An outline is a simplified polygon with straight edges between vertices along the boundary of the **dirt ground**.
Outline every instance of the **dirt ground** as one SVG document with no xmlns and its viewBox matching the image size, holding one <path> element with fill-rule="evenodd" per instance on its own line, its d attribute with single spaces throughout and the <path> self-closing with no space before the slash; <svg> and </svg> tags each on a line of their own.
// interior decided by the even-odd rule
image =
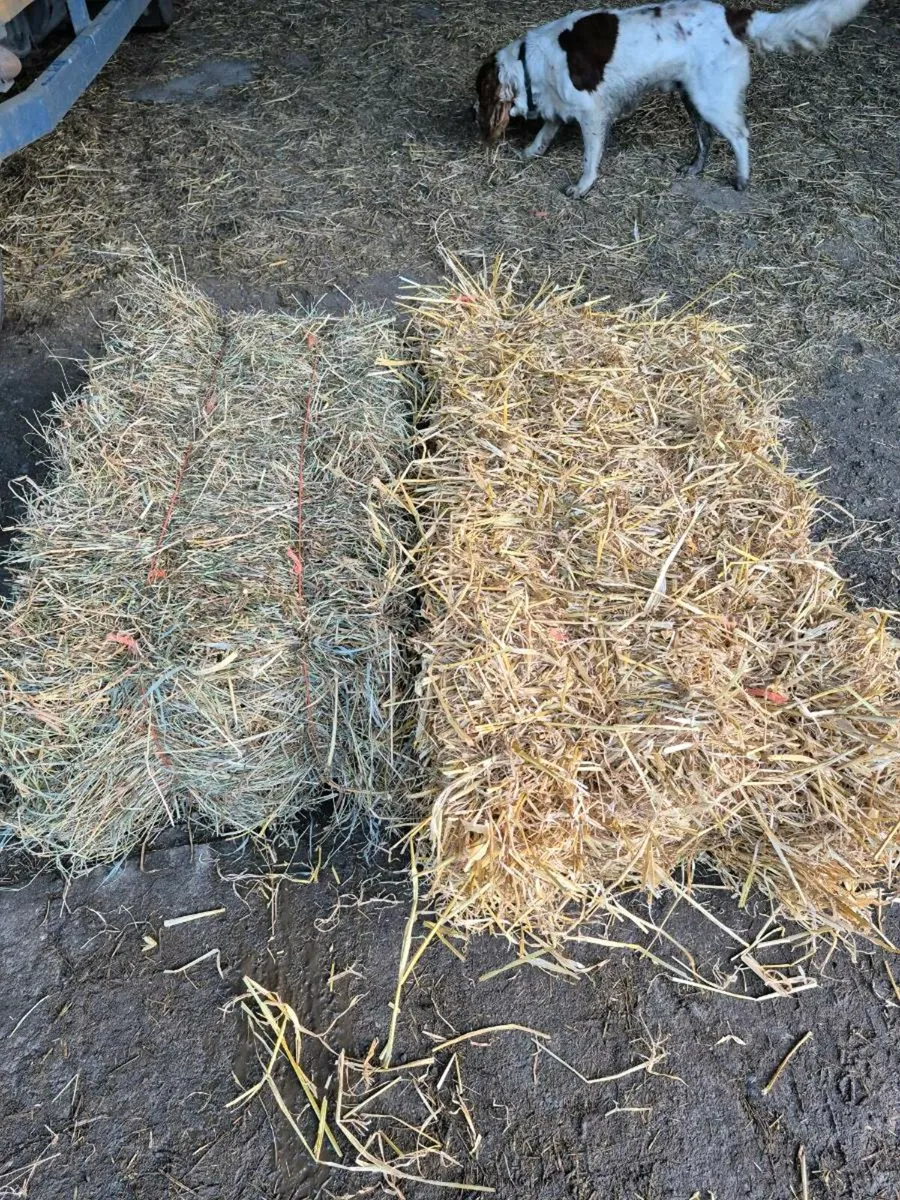
<svg viewBox="0 0 900 1200">
<path fill-rule="evenodd" d="M 55 388 L 78 380 L 77 358 L 100 345 L 96 320 L 107 315 L 134 246 L 175 254 L 224 306 L 271 308 L 316 300 L 336 312 L 351 298 L 390 303 L 403 277 L 437 278 L 443 247 L 473 261 L 500 251 L 524 254 L 523 287 L 549 273 L 617 303 L 667 296 L 666 305 L 703 302 L 745 327 L 748 361 L 785 393 L 791 463 L 818 472 L 836 507 L 822 529 L 845 538 L 856 518 L 869 526 L 839 553 L 861 600 L 900 608 L 900 235 L 900 30 L 893 0 L 878 0 L 821 58 L 759 60 L 748 104 L 757 175 L 744 196 L 726 186 L 733 165 L 720 145 L 702 183 L 675 176 L 690 153 L 690 129 L 675 105 L 655 99 L 615 130 L 596 191 L 579 205 L 559 193 L 581 157 L 572 135 L 528 167 L 515 157 L 525 130 L 489 154 L 474 139 L 470 81 L 480 57 L 549 12 L 531 0 L 490 7 L 465 0 L 334 3 L 181 0 L 173 30 L 132 39 L 54 136 L 0 166 L 0 234 L 9 309 L 0 341 L 0 516 L 15 517 L 14 479 L 41 473 L 41 445 L 33 427 Z M 269 865 L 253 848 L 225 843 L 194 846 L 178 831 L 132 862 L 67 883 L 7 846 L 1 860 L 0 1196 L 83 1200 L 119 1197 L 358 1197 L 388 1194 L 372 1177 L 314 1171 L 270 1097 L 225 1108 L 260 1073 L 241 1017 L 228 1010 L 246 972 L 290 1001 L 303 1022 L 358 1058 L 385 1032 L 411 893 L 402 862 L 366 861 L 358 845 L 324 846 L 332 861 L 311 883 L 306 852 L 297 854 L 273 901 Z M 842 1197 L 889 1200 L 900 1198 L 899 967 L 879 952 L 838 953 L 814 966 L 817 987 L 785 1000 L 730 999 L 675 982 L 664 969 L 632 953 L 582 946 L 578 957 L 597 968 L 577 982 L 527 966 L 483 978 L 516 956 L 501 939 L 480 939 L 460 962 L 441 946 L 425 955 L 402 1004 L 397 1058 L 419 1058 L 437 1038 L 512 1022 L 552 1036 L 546 1045 L 589 1080 L 639 1068 L 615 1081 L 587 1083 L 517 1030 L 484 1035 L 426 1069 L 435 1088 L 449 1066 L 438 1124 L 459 1165 L 432 1164 L 439 1177 L 490 1186 L 504 1200 L 709 1200 Z M 732 976 L 736 946 L 714 924 L 679 906 L 665 927 L 703 950 L 698 965 L 712 979 Z M 712 889 L 703 902 L 751 939 L 764 922 Z M 164 919 L 222 906 L 224 914 L 167 929 Z M 309 1069 L 323 1083 L 331 1068 L 314 1042 Z M 667 1053 L 650 1074 L 640 1067 L 655 1044 Z M 770 1087 L 779 1063 L 807 1032 L 811 1034 Z M 440 1192 L 402 1185 L 410 1200 Z"/>
<path fill-rule="evenodd" d="M 157 850 L 115 872 L 98 872 L 67 889 L 49 872 L 3 896 L 5 951 L 0 969 L 3 1196 L 85 1197 L 359 1197 L 384 1194 L 368 1180 L 313 1172 L 270 1099 L 235 1111 L 224 1106 L 259 1074 L 238 1015 L 223 1012 L 246 972 L 291 1000 L 304 1024 L 321 1031 L 336 1021 L 330 1040 L 358 1055 L 385 1032 L 410 893 L 403 873 L 360 863 L 351 845 L 314 884 L 282 882 L 275 920 L 261 888 L 259 861 L 225 844 Z M 464 964 L 441 948 L 425 956 L 402 1009 L 396 1062 L 421 1056 L 436 1037 L 513 1022 L 553 1036 L 548 1046 L 589 1079 L 626 1071 L 646 1060 L 648 1040 L 659 1039 L 666 1054 L 653 1076 L 640 1071 L 612 1083 L 585 1084 L 521 1032 L 487 1034 L 463 1047 L 459 1057 L 462 1094 L 480 1140 L 473 1156 L 471 1132 L 450 1093 L 441 1130 L 461 1164 L 441 1176 L 489 1185 L 509 1200 L 774 1197 L 803 1196 L 797 1152 L 806 1150 L 810 1196 L 894 1200 L 900 1187 L 897 1147 L 900 1077 L 895 1065 L 900 1009 L 881 954 L 831 960 L 817 988 L 793 999 L 753 1003 L 679 987 L 632 954 L 596 952 L 597 971 L 576 983 L 527 967 L 481 982 L 480 977 L 515 957 L 502 940 L 485 938 L 472 945 Z M 708 969 L 735 950 L 679 912 L 669 929 L 704 942 Z M 809 1030 L 813 1033 L 767 1095 L 767 1082 L 791 1047 Z M 164 930 L 164 919 L 220 907 L 223 915 Z M 413 1200 L 440 1193 L 415 1184 L 403 1192 Z M 182 973 L 168 973 L 216 948 L 220 952 Z M 438 1080 L 451 1059 L 448 1051 L 431 1071 Z M 159 949 L 143 950 L 147 935 L 159 941 Z M 312 1055 L 322 1081 L 329 1069 Z M 307 876 L 298 861 L 291 877 Z M 341 1017 L 355 995 L 360 1004 Z"/>
</svg>

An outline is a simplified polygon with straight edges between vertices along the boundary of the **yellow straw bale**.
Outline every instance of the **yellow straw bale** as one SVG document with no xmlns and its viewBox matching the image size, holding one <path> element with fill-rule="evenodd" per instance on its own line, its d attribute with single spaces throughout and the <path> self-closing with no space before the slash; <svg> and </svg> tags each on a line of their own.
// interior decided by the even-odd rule
<svg viewBox="0 0 900 1200">
<path fill-rule="evenodd" d="M 816 929 L 873 931 L 872 914 L 897 862 L 900 813 L 900 671 L 886 613 L 855 610 L 829 552 L 810 535 L 819 500 L 813 488 L 786 470 L 775 405 L 738 362 L 732 333 L 704 315 L 662 317 L 648 308 L 609 313 L 550 287 L 521 304 L 501 273 L 479 282 L 460 273 L 454 286 L 421 289 L 410 304 L 431 392 L 421 416 L 420 453 L 396 490 L 421 524 L 416 560 L 426 593 L 420 748 L 440 779 L 430 819 L 423 827 L 430 870 L 439 894 L 467 904 L 470 922 L 554 936 L 624 887 L 663 889 L 680 867 L 705 859 L 745 894 L 754 885 L 782 912 Z"/>
</svg>

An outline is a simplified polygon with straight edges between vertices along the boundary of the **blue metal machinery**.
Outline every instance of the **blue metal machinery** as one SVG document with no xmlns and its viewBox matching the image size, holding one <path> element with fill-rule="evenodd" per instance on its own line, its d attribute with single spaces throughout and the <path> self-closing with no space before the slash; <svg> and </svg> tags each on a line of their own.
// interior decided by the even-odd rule
<svg viewBox="0 0 900 1200">
<path fill-rule="evenodd" d="M 92 82 L 134 26 L 141 22 L 165 28 L 172 20 L 172 0 L 107 0 L 95 17 L 91 17 L 85 0 L 30 0 L 0 0 L 0 46 L 6 46 L 14 53 L 27 52 L 69 15 L 75 36 L 72 41 L 28 87 L 0 102 L 0 161 L 51 132 Z M 0 320 L 3 307 L 2 275 L 0 275 Z M 9 21 L 7 14 L 15 11 L 14 21 Z M 29 23 L 29 9 L 36 12 Z"/>
</svg>

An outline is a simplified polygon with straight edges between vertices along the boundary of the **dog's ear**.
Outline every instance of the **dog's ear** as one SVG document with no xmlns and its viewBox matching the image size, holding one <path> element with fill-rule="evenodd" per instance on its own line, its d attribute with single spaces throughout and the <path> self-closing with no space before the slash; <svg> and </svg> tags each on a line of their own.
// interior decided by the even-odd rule
<svg viewBox="0 0 900 1200">
<path fill-rule="evenodd" d="M 502 84 L 496 54 L 483 63 L 476 77 L 478 123 L 484 138 L 489 141 L 496 140 L 504 131 L 509 121 L 510 112 L 514 98 L 511 87 L 507 84 Z"/>
</svg>

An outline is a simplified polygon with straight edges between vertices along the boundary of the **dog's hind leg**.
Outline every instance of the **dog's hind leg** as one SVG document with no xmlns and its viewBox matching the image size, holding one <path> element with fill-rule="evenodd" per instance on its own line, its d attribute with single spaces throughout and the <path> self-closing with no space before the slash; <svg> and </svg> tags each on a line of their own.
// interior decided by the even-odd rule
<svg viewBox="0 0 900 1200">
<path fill-rule="evenodd" d="M 543 155 L 554 139 L 561 126 L 561 122 L 556 119 L 546 120 L 534 139 L 522 153 L 523 159 L 531 159 Z"/>
<path fill-rule="evenodd" d="M 694 126 L 698 144 L 698 150 L 695 159 L 690 163 L 681 168 L 681 173 L 693 176 L 702 174 L 706 166 L 712 139 L 712 128 L 701 116 L 683 85 L 678 85 L 677 91 Z"/>
<path fill-rule="evenodd" d="M 731 73 L 718 73 L 714 76 L 700 75 L 683 81 L 690 100 L 698 112 L 699 116 L 729 142 L 734 153 L 737 165 L 736 188 L 743 191 L 748 185 L 750 178 L 750 161 L 749 134 L 744 117 L 744 95 L 749 79 L 749 71 L 745 66 L 743 71 L 739 67 Z"/>
</svg>

